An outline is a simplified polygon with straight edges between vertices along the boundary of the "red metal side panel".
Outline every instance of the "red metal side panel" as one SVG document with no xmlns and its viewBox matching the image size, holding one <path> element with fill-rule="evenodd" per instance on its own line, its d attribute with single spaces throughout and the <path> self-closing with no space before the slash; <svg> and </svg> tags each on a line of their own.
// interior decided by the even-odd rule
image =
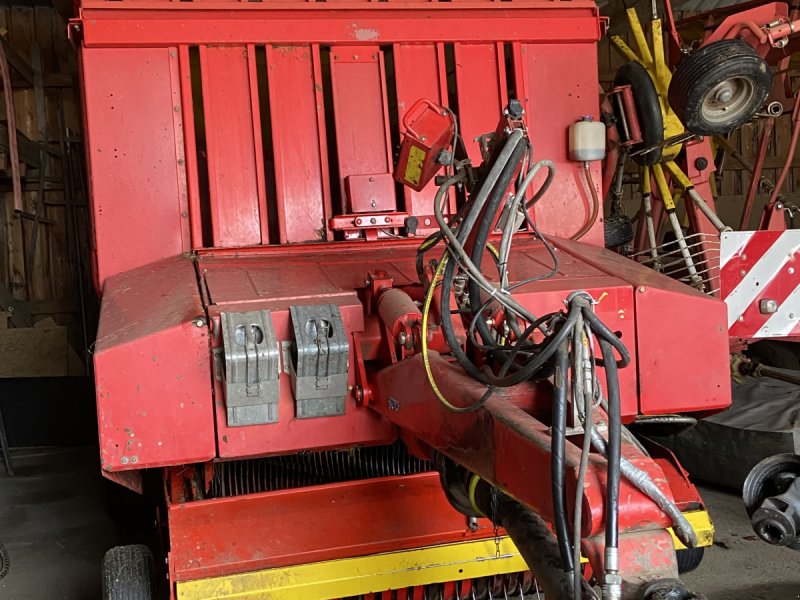
<svg viewBox="0 0 800 600">
<path fill-rule="evenodd" d="M 392 169 L 383 58 L 383 54 L 378 46 L 337 46 L 331 50 L 331 73 L 339 167 L 342 199 L 346 198 L 347 178 L 354 178 L 353 183 L 362 176 L 387 175 Z M 346 205 L 346 212 L 362 212 L 395 211 L 394 181 L 389 177 L 384 177 L 379 180 L 386 184 L 380 193 L 354 197 Z"/>
<path fill-rule="evenodd" d="M 331 214 L 324 116 L 324 107 L 318 46 L 266 46 L 273 148 L 280 238 L 281 243 L 325 240 L 329 238 L 327 221 Z"/>
<path fill-rule="evenodd" d="M 104 288 L 97 341 L 94 356 L 101 462 L 102 468 L 109 471 L 162 466 L 209 460 L 215 456 L 208 332 L 206 326 L 198 327 L 192 321 L 204 315 L 192 259 L 179 257 L 164 260 L 109 278 Z"/>
<path fill-rule="evenodd" d="M 558 241 L 557 246 L 569 254 L 631 284 L 635 289 L 636 347 L 628 344 L 632 354 L 636 351 L 638 363 L 640 411 L 644 414 L 661 414 L 674 412 L 719 410 L 730 405 L 731 389 L 726 307 L 722 301 L 705 295 L 679 282 L 627 259 L 611 251 L 574 242 Z"/>
<path fill-rule="evenodd" d="M 175 580 L 182 581 L 267 568 L 393 551 L 440 543 L 464 541 L 489 537 L 492 533 L 485 520 L 475 533 L 466 528 L 466 519 L 450 506 L 442 491 L 437 472 L 418 475 L 342 483 L 175 505 L 169 507 L 171 549 L 170 566 L 174 571 Z"/>
<path fill-rule="evenodd" d="M 108 277 L 162 258 L 176 255 L 190 248 L 186 204 L 186 176 L 183 163 L 183 140 L 177 52 L 174 48 L 142 49 L 82 49 L 82 67 L 86 113 L 87 154 L 90 164 L 96 279 L 99 290 Z"/>
<path fill-rule="evenodd" d="M 502 114 L 503 107 L 508 103 L 505 67 L 502 43 L 494 44 L 455 44 L 455 54 L 458 102 L 458 110 L 460 133 L 463 138 L 473 165 L 479 165 L 482 161 L 478 143 L 474 141 L 477 137 L 495 130 Z"/>
<path fill-rule="evenodd" d="M 252 102 L 253 91 L 257 89 L 257 81 L 251 77 L 252 46 L 210 46 L 200 48 L 205 125 L 212 227 L 214 246 L 221 247 L 255 245 L 262 242 L 262 221 L 266 224 L 265 198 L 261 188 L 258 170 L 264 166 L 259 160 L 261 140 L 254 137 L 254 120 L 258 112 L 258 105 Z"/>
<path fill-rule="evenodd" d="M 397 105 L 398 119 L 401 124 L 401 133 L 405 132 L 402 122 L 405 114 L 418 99 L 427 98 L 443 107 L 447 105 L 446 71 L 443 44 L 426 44 L 422 45 L 400 44 L 393 48 L 395 78 L 397 94 Z M 433 200 L 438 188 L 432 180 L 420 193 L 405 187 L 405 210 L 408 214 L 420 217 L 418 233 L 423 234 L 433 231 L 436 227 L 433 217 Z"/>
<path fill-rule="evenodd" d="M 515 45 L 513 50 L 519 88 L 527 112 L 530 137 L 533 143 L 534 160 L 549 159 L 555 163 L 556 174 L 545 201 L 538 203 L 534 210 L 536 220 L 543 232 L 554 236 L 568 238 L 580 230 L 591 211 L 592 201 L 588 185 L 581 171 L 568 157 L 568 127 L 583 116 L 599 117 L 597 78 L 597 52 L 595 44 L 527 44 Z M 581 240 L 603 246 L 603 223 L 599 218 L 591 229 Z M 597 192 L 600 196 L 601 162 L 593 162 L 591 172 Z M 543 172 L 541 180 L 534 182 L 534 189 L 545 179 Z"/>
</svg>

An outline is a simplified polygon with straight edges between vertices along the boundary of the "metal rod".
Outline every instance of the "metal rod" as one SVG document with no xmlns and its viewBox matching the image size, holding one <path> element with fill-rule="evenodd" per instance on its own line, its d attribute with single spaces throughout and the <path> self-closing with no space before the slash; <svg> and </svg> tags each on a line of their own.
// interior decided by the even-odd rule
<svg viewBox="0 0 800 600">
<path fill-rule="evenodd" d="M 775 118 L 769 118 L 765 123 L 760 138 L 758 152 L 753 169 L 740 219 L 739 230 L 747 230 L 752 209 L 761 181 L 761 176 L 766 158 L 771 137 L 774 130 Z"/>
<path fill-rule="evenodd" d="M 694 188 L 688 188 L 687 193 L 700 210 L 718 231 L 722 232 L 731 230 L 731 228 L 724 225 L 724 224 L 714 212 L 710 208 Z"/>
<path fill-rule="evenodd" d="M 692 287 L 696 288 L 703 291 L 704 287 L 703 281 L 699 276 L 692 257 L 688 249 L 685 238 L 676 214 L 675 210 L 669 210 L 668 213 L 669 220 L 676 238 L 681 254 L 682 255 L 688 271 Z"/>
<path fill-rule="evenodd" d="M 656 270 L 661 270 L 661 262 L 658 252 L 655 226 L 652 211 L 652 198 L 650 193 L 648 193 L 643 195 L 643 205 L 646 222 L 647 233 L 650 246 L 650 255 L 653 261 L 653 268 Z"/>
<path fill-rule="evenodd" d="M 6 433 L 2 416 L 2 410 L 0 410 L 0 448 L 2 451 L 5 467 L 9 476 L 13 476 L 14 474 L 9 447 L 6 436 Z"/>
</svg>

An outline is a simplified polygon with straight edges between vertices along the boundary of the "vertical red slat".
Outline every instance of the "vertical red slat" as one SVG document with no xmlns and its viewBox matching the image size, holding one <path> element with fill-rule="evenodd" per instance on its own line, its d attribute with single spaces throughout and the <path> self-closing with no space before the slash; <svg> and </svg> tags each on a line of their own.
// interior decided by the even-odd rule
<svg viewBox="0 0 800 600">
<path fill-rule="evenodd" d="M 443 44 L 398 44 L 393 47 L 395 76 L 397 95 L 397 107 L 401 133 L 404 133 L 403 117 L 418 99 L 427 98 L 442 106 L 447 106 L 447 91 L 444 49 Z M 405 211 L 411 215 L 420 217 L 418 234 L 424 234 L 436 228 L 433 218 L 433 200 L 438 188 L 432 180 L 420 193 L 405 187 Z"/>
<path fill-rule="evenodd" d="M 394 196 L 394 185 L 391 179 L 391 155 L 383 60 L 382 52 L 378 46 L 337 46 L 331 50 L 331 71 L 341 191 L 342 198 L 346 198 L 346 189 L 349 177 L 352 188 L 367 189 L 374 186 L 369 192 L 350 199 L 345 209 L 352 212 L 392 211 L 396 209 L 396 200 Z"/>
<path fill-rule="evenodd" d="M 481 157 L 477 137 L 495 130 L 508 99 L 503 43 L 494 44 L 454 44 L 456 70 L 460 131 L 467 148 L 468 154 L 475 166 L 481 163 Z"/>
<path fill-rule="evenodd" d="M 597 54 L 594 46 L 587 44 L 516 44 L 513 49 L 517 86 L 521 96 L 527 98 L 528 128 L 534 151 L 533 160 L 550 159 L 555 163 L 556 174 L 547 194 L 535 207 L 536 221 L 544 233 L 559 237 L 570 237 L 579 231 L 591 210 L 591 196 L 582 168 L 578 169 L 568 158 L 568 127 L 583 116 L 599 117 L 599 109 L 597 83 Z M 601 245 L 603 241 L 603 223 L 598 219 L 594 226 L 581 240 Z M 599 161 L 591 164 L 591 173 L 598 195 L 602 176 Z M 535 190 L 544 178 L 543 172 L 540 179 L 532 184 Z M 563 73 L 570 73 L 570 77 L 564 77 Z"/>
<path fill-rule="evenodd" d="M 263 148 L 257 72 L 256 61 L 256 52 L 254 44 L 247 44 L 247 50 L 250 96 L 250 104 L 252 108 L 252 132 L 254 143 L 259 216 L 261 231 L 261 243 L 269 244 L 269 224 L 268 220 Z"/>
<path fill-rule="evenodd" d="M 200 47 L 210 199 L 213 240 L 216 247 L 226 247 L 260 244 L 262 240 L 256 141 L 253 134 L 254 118 L 252 113 L 258 111 L 258 105 L 253 105 L 251 87 L 257 87 L 257 81 L 251 81 L 248 48 L 244 46 L 216 47 Z"/>
<path fill-rule="evenodd" d="M 325 149 L 324 108 L 322 88 L 316 80 L 319 69 L 319 48 L 310 46 L 275 47 L 267 46 L 267 58 L 273 149 L 275 168 L 277 212 L 281 243 L 327 240 L 328 219 L 331 215 L 329 186 L 327 168 L 323 168 L 327 160 Z"/>
<path fill-rule="evenodd" d="M 203 247 L 200 200 L 194 119 L 194 106 L 192 92 L 191 69 L 189 50 L 188 46 L 179 46 L 179 64 L 184 140 L 184 156 L 187 178 L 188 208 L 192 248 L 199 248 Z"/>
<path fill-rule="evenodd" d="M 169 58 L 171 89 L 171 98 L 173 109 L 172 115 L 175 138 L 175 160 L 178 190 L 178 199 L 180 219 L 180 232 L 183 251 L 189 251 L 192 247 L 190 230 L 187 175 L 185 164 L 185 137 L 183 127 L 183 119 L 182 115 L 183 109 L 178 51 L 178 47 L 170 47 L 169 52 Z M 188 108 L 191 113 L 191 104 Z"/>
<path fill-rule="evenodd" d="M 97 286 L 101 287 L 108 277 L 184 251 L 181 227 L 181 192 L 185 176 L 184 165 L 178 163 L 179 147 L 185 144 L 175 120 L 180 111 L 178 70 L 171 64 L 178 61 L 174 48 L 85 48 L 81 50 L 85 104 L 93 109 L 86 112 L 87 153 L 91 172 L 90 184 Z"/>
</svg>

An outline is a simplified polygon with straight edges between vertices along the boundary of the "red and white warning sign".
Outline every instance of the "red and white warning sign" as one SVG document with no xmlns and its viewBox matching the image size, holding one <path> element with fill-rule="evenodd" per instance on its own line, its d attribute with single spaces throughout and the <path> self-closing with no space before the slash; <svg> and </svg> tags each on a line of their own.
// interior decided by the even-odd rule
<svg viewBox="0 0 800 600">
<path fill-rule="evenodd" d="M 800 230 L 782 231 L 735 231 L 722 233 L 720 253 L 720 276 L 721 296 L 727 304 L 729 332 L 731 336 L 745 338 L 771 338 L 791 336 L 800 336 Z"/>
</svg>

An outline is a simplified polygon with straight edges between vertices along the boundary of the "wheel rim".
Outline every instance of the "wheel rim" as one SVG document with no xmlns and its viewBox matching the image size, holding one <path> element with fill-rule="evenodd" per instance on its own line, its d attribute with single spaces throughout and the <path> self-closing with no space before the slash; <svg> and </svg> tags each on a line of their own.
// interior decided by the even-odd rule
<svg viewBox="0 0 800 600">
<path fill-rule="evenodd" d="M 703 100 L 701 112 L 705 120 L 711 123 L 719 124 L 738 120 L 750 110 L 752 101 L 755 95 L 755 86 L 751 78 L 741 77 L 733 77 L 719 83 L 707 93 Z"/>
</svg>

